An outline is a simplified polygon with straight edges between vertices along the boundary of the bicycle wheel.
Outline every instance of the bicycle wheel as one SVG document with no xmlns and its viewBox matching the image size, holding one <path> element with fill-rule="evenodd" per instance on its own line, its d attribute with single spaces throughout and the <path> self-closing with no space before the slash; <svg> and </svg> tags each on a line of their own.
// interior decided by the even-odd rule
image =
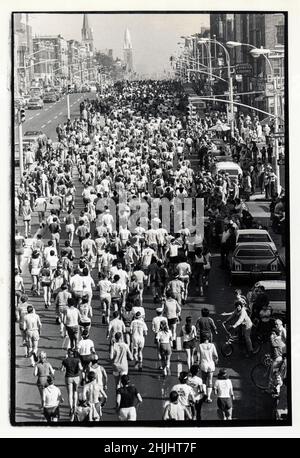
<svg viewBox="0 0 300 458">
<path fill-rule="evenodd" d="M 228 357 L 232 355 L 234 349 L 232 344 L 225 342 L 227 343 L 222 344 L 221 348 L 221 352 L 224 357 Z"/>
<path fill-rule="evenodd" d="M 269 384 L 269 368 L 264 365 L 260 363 L 253 367 L 251 371 L 251 379 L 255 386 L 260 389 L 262 390 L 266 390 L 268 388 Z"/>
</svg>

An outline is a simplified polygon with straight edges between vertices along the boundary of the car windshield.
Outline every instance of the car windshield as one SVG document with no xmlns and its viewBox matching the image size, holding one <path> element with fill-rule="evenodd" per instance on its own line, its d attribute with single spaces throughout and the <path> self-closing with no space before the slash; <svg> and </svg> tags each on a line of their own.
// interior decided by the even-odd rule
<svg viewBox="0 0 300 458">
<path fill-rule="evenodd" d="M 268 297 L 269 301 L 275 302 L 278 301 L 286 301 L 286 290 L 284 289 L 269 289 L 265 291 Z"/>
<path fill-rule="evenodd" d="M 255 242 L 271 242 L 271 239 L 268 234 L 264 233 L 265 234 L 239 234 L 238 237 L 238 243 Z"/>
<path fill-rule="evenodd" d="M 245 258 L 253 258 L 258 259 L 273 258 L 274 254 L 271 249 L 263 248 L 258 248 L 254 247 L 252 248 L 241 248 L 237 251 L 236 256 L 238 257 Z"/>
<path fill-rule="evenodd" d="M 26 131 L 24 135 L 25 136 L 39 136 L 41 133 L 42 132 L 36 131 Z"/>
</svg>

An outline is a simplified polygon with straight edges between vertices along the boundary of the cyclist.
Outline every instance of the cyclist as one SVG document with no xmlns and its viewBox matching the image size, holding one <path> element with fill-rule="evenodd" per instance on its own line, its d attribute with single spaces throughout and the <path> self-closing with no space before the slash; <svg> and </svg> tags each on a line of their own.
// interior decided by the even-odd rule
<svg viewBox="0 0 300 458">
<path fill-rule="evenodd" d="M 253 353 L 253 349 L 251 337 L 251 332 L 253 324 L 246 310 L 245 303 L 242 301 L 236 301 L 234 305 L 235 305 L 235 310 L 231 314 L 228 319 L 224 320 L 224 324 L 231 320 L 235 321 L 229 328 L 235 329 L 241 325 L 242 330 L 242 334 L 245 340 L 247 352 L 246 357 L 248 357 Z"/>
</svg>

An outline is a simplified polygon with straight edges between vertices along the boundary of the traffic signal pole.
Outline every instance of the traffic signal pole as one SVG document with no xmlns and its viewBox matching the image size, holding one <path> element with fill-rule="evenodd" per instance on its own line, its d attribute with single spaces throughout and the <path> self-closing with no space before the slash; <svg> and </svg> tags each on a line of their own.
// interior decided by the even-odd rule
<svg viewBox="0 0 300 458">
<path fill-rule="evenodd" d="M 69 96 L 69 92 L 68 90 L 66 98 L 67 100 L 67 118 L 70 119 L 70 105 Z"/>
<path fill-rule="evenodd" d="M 18 126 L 19 144 L 19 154 L 20 172 L 20 180 L 21 180 L 23 173 L 24 169 L 23 158 L 23 139 L 22 124 L 20 112 L 19 110 L 18 115 Z"/>
</svg>

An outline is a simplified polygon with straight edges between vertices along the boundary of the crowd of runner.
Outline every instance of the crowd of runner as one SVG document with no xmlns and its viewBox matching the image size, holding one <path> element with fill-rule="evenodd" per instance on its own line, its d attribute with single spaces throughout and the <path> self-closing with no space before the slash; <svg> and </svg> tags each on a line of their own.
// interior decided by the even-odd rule
<svg viewBox="0 0 300 458">
<path fill-rule="evenodd" d="M 179 83 L 163 81 L 137 81 L 117 83 L 96 99 L 83 101 L 80 105 L 80 117 L 57 126 L 57 142 L 40 142 L 35 159 L 30 148 L 25 154 L 25 171 L 17 188 L 15 201 L 16 223 L 21 216 L 25 232 L 16 231 L 15 244 L 16 255 L 15 278 L 16 314 L 26 354 L 34 371 L 46 421 L 58 421 L 60 403 L 68 402 L 71 421 L 99 421 L 107 398 L 107 386 L 113 382 L 99 360 L 97 344 L 90 337 L 90 331 L 94 324 L 92 300 L 96 298 L 102 314 L 101 325 L 106 326 L 110 360 L 115 381 L 117 414 L 120 421 L 136 420 L 136 405 L 143 402 L 141 395 L 129 379 L 129 360 L 133 360 L 135 369 L 143 372 L 143 352 L 147 334 L 152 334 L 157 351 L 158 366 L 163 378 L 171 375 L 172 353 L 176 350 L 177 338 L 181 336 L 187 370 L 181 372 L 178 383 L 172 389 L 162 415 L 163 420 L 200 420 L 202 404 L 212 402 L 212 393 L 216 393 L 219 419 L 232 419 L 233 388 L 225 370 L 221 369 L 214 384 L 213 377 L 218 361 L 217 347 L 214 343 L 217 327 L 207 308 L 202 308 L 198 321 L 194 323 L 188 315 L 185 323 L 181 323 L 181 315 L 192 289 L 203 296 L 209 283 L 212 251 L 221 253 L 221 266 L 226 269 L 234 248 L 237 228 L 256 227 L 245 201 L 258 188 L 272 198 L 273 213 L 283 219 L 285 197 L 276 195 L 275 176 L 271 166 L 272 150 L 268 128 L 263 132 L 258 119 L 240 114 L 234 139 L 223 133 L 224 155 L 230 152 L 234 160 L 241 165 L 244 175 L 233 182 L 225 172 L 214 176 L 210 171 L 213 160 L 214 141 L 209 132 L 210 127 L 223 120 L 224 113 L 211 111 L 204 119 L 189 119 L 182 109 L 183 92 Z M 69 399 L 63 401 L 60 389 L 55 385 L 54 370 L 43 348 L 37 348 L 43 323 L 29 299 L 33 296 L 43 296 L 45 309 L 51 308 L 67 353 L 61 364 Z M 250 333 L 254 318 L 264 323 L 271 320 L 267 297 L 263 289 L 257 293 L 255 317 L 248 312 L 246 298 L 237 290 L 231 321 L 232 328 L 240 327 L 245 338 L 247 355 L 251 357 L 252 347 Z M 181 219 L 183 202 L 186 197 L 204 198 L 204 233 L 193 233 L 193 224 L 188 225 Z M 274 370 L 279 367 L 285 352 L 286 332 L 280 321 L 274 331 L 272 325 L 268 330 L 273 353 Z M 150 289 L 156 313 L 149 330 L 143 301 L 145 288 Z M 31 222 L 34 212 L 39 216 L 39 229 L 33 239 L 29 256 L 25 257 L 26 239 L 32 237 Z M 26 262 L 32 279 L 31 290 L 25 291 L 23 277 Z M 153 199 L 168 202 L 168 220 L 159 206 L 153 205 Z M 256 141 L 263 136 L 267 146 L 257 150 Z M 197 168 L 192 167 L 191 156 L 197 154 Z M 81 197 L 76 196 L 77 186 L 82 187 Z M 190 208 L 190 220 L 195 217 L 195 209 Z M 62 230 L 67 236 L 63 243 L 60 238 Z"/>
</svg>

